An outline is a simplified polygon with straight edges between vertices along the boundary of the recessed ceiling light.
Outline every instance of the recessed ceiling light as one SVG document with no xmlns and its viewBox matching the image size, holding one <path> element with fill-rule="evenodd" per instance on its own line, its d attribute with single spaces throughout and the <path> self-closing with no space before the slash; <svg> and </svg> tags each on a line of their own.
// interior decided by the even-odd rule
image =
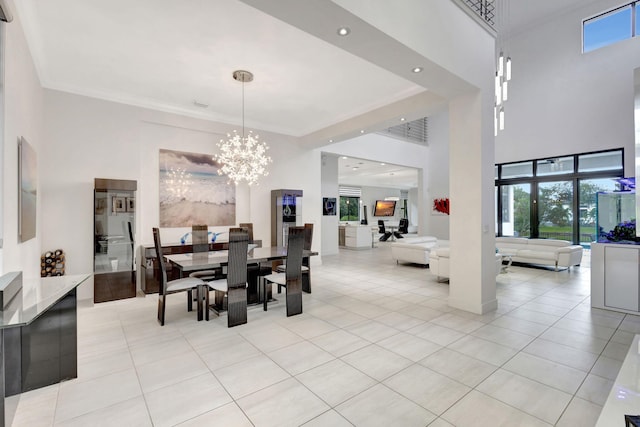
<svg viewBox="0 0 640 427">
<path fill-rule="evenodd" d="M 365 133 L 365 130 L 360 130 L 360 132 L 361 134 Z"/>
<path fill-rule="evenodd" d="M 414 67 L 412 70 L 413 73 L 419 73 L 423 71 L 423 68 L 421 67 Z"/>
<path fill-rule="evenodd" d="M 353 167 L 352 170 L 355 170 L 353 171 L 360 169 L 357 167 Z"/>
<path fill-rule="evenodd" d="M 333 143 L 333 139 L 329 139 L 329 142 L 332 143 Z"/>
<path fill-rule="evenodd" d="M 345 160 L 349 158 L 347 156 L 343 156 L 343 157 L 341 158 Z"/>
<path fill-rule="evenodd" d="M 345 36 L 349 35 L 351 31 L 350 28 L 345 26 L 346 27 L 339 27 L 337 30 L 337 34 L 340 36 Z"/>
<path fill-rule="evenodd" d="M 381 167 L 382 166 L 386 165 L 386 163 L 380 163 Z"/>
<path fill-rule="evenodd" d="M 400 121 L 403 122 L 406 120 L 403 116 L 401 119 L 400 117 Z"/>
</svg>

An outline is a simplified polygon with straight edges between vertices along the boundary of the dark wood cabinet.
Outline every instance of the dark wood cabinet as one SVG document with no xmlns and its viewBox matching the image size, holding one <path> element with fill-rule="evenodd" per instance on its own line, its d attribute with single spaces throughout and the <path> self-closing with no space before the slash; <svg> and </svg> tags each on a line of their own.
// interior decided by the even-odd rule
<svg viewBox="0 0 640 427">
<path fill-rule="evenodd" d="M 136 293 L 135 251 L 135 235 L 136 193 L 137 185 L 136 181 L 95 178 L 94 195 L 94 299 L 96 303 L 120 299 L 135 297 Z"/>
</svg>

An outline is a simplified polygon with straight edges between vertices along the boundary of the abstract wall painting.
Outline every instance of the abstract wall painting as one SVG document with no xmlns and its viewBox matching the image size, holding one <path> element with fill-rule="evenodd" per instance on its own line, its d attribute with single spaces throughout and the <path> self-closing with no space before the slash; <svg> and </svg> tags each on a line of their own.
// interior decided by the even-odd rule
<svg viewBox="0 0 640 427">
<path fill-rule="evenodd" d="M 37 190 L 37 158 L 36 153 L 32 146 L 21 136 L 18 143 L 18 181 L 19 185 L 18 194 L 18 242 L 26 242 L 36 236 Z"/>
<path fill-rule="evenodd" d="M 189 227 L 195 224 L 214 226 L 227 226 L 236 224 L 236 196 L 235 185 L 227 183 L 228 177 L 217 173 L 220 166 L 209 154 L 201 154 L 161 149 L 159 153 L 159 177 L 160 227 Z"/>
</svg>

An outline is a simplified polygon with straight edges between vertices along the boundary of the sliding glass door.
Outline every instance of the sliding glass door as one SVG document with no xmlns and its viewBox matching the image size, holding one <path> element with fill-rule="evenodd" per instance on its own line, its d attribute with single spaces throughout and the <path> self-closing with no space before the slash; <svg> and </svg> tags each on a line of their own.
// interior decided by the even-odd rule
<svg viewBox="0 0 640 427">
<path fill-rule="evenodd" d="M 531 229 L 531 185 L 527 183 L 525 184 L 504 185 L 500 186 L 502 216 L 502 236 L 530 237 Z"/>
<path fill-rule="evenodd" d="M 573 202 L 574 194 L 572 181 L 558 181 L 554 182 L 542 182 L 538 184 L 537 205 L 538 233 L 538 237 L 573 241 Z"/>
</svg>

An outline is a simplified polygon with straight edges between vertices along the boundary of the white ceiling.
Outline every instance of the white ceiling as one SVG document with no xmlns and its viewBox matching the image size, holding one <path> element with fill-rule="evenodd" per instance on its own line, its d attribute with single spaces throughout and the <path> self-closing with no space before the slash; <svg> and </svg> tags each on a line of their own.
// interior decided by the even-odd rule
<svg viewBox="0 0 640 427">
<path fill-rule="evenodd" d="M 424 116 L 424 112 L 400 110 L 410 97 L 430 96 L 426 84 L 410 72 L 415 56 L 394 52 L 394 61 L 406 61 L 402 66 L 407 72 L 403 75 L 389 71 L 344 50 L 345 40 L 336 34 L 336 29 L 345 23 L 358 29 L 358 37 L 349 36 L 349 43 L 371 44 L 387 36 L 373 31 L 355 17 L 329 0 L 301 3 L 297 0 L 99 0 L 13 0 L 14 14 L 22 23 L 41 82 L 44 87 L 237 125 L 241 123 L 242 85 L 231 78 L 235 69 L 245 69 L 255 73 L 255 80 L 245 85 L 245 118 L 247 127 L 301 137 L 322 134 L 332 138 L 331 131 L 355 117 L 361 118 L 369 113 L 379 119 L 381 108 L 387 108 L 386 116 L 390 120 L 404 116 L 411 120 Z M 587 3 L 587 0 L 507 0 L 509 4 L 509 21 L 513 31 L 543 21 L 550 15 Z M 417 171 L 411 170 L 402 172 L 387 166 L 380 176 L 394 172 L 404 180 L 399 186 L 406 188 L 409 181 L 417 180 Z M 359 173 L 373 179 L 373 165 L 366 165 Z M 344 173 L 344 178 L 356 183 L 356 173 Z M 194 106 L 194 101 L 209 105 L 205 108 Z M 264 11 L 284 19 L 276 19 Z"/>
<path fill-rule="evenodd" d="M 340 156 L 338 160 L 338 181 L 341 185 L 354 186 L 358 187 L 365 186 L 403 189 L 418 188 L 418 170 L 413 168 L 361 159 L 352 157 Z"/>
</svg>

